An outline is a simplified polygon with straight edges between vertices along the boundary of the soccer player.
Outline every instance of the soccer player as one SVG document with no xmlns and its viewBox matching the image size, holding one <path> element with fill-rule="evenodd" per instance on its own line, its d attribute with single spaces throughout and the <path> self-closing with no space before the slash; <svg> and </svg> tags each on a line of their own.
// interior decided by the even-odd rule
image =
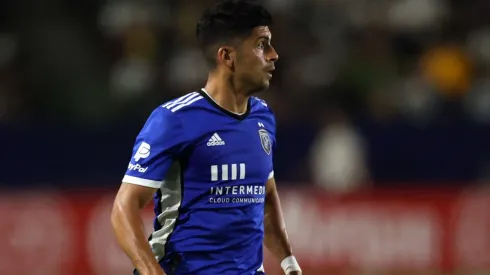
<svg viewBox="0 0 490 275">
<path fill-rule="evenodd" d="M 278 259 L 286 275 L 301 275 L 301 270 L 294 256 L 287 236 L 274 177 L 273 166 L 276 126 L 274 116 L 266 103 L 252 95 L 268 88 L 278 56 L 271 44 L 271 33 L 268 26 L 272 24 L 272 17 L 265 8 L 253 2 L 229 0 L 216 4 L 205 11 L 197 26 L 197 36 L 199 44 L 210 67 L 207 83 L 204 88 L 168 102 L 155 109 L 137 137 L 131 160 L 114 203 L 111 220 L 119 244 L 131 260 L 135 268 L 134 274 L 149 275 L 180 275 L 184 274 L 201 275 L 219 274 L 226 275 L 252 275 L 264 274 L 263 261 L 263 244 Z M 154 230 L 148 242 L 145 237 L 140 212 L 153 198 L 155 213 Z"/>
</svg>

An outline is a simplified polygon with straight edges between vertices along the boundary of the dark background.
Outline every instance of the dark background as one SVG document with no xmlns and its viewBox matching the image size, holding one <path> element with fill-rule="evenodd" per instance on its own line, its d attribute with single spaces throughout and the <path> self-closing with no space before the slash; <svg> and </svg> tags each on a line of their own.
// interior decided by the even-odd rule
<svg viewBox="0 0 490 275">
<path fill-rule="evenodd" d="M 490 32 L 488 28 L 489 1 L 405 0 L 401 1 L 375 0 L 271 0 L 265 2 L 270 6 L 276 21 L 273 31 L 273 43 L 280 56 L 270 91 L 260 95 L 274 108 L 278 122 L 278 151 L 276 159 L 276 178 L 284 182 L 310 182 L 330 189 L 351 190 L 364 186 L 397 187 L 393 184 L 416 186 L 479 184 L 490 176 Z M 118 186 L 129 160 L 134 139 L 151 111 L 166 100 L 200 88 L 205 84 L 206 68 L 195 45 L 195 24 L 203 7 L 212 1 L 107 1 L 17 0 L 0 2 L 0 141 L 1 147 L 0 184 L 14 188 L 49 186 L 69 188 L 101 188 Z"/>
</svg>

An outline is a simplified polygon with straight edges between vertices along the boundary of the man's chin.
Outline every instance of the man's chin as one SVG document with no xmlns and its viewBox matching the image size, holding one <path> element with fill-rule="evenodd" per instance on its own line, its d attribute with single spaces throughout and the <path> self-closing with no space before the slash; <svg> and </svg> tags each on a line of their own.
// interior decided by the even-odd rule
<svg viewBox="0 0 490 275">
<path fill-rule="evenodd" d="M 266 80 L 268 81 L 265 81 L 262 87 L 261 91 L 265 91 L 265 90 L 269 89 L 270 83 L 270 81 Z"/>
<path fill-rule="evenodd" d="M 251 90 L 249 94 L 250 95 L 266 91 L 268 89 L 269 89 L 270 84 L 269 81 L 265 81 L 265 82 L 261 84 L 263 85 L 258 85 L 255 89 Z"/>
</svg>

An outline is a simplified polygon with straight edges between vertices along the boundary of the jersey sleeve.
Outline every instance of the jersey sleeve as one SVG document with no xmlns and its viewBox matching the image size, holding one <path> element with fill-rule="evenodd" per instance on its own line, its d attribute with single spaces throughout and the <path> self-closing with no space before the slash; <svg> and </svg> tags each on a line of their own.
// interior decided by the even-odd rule
<svg viewBox="0 0 490 275">
<path fill-rule="evenodd" d="M 274 161 L 273 161 L 276 148 L 276 143 L 275 136 L 273 136 L 271 142 L 271 154 L 272 156 L 271 167 L 269 168 L 270 172 L 268 178 L 269 179 L 273 178 L 274 176 Z"/>
<path fill-rule="evenodd" d="M 183 129 L 182 120 L 174 114 L 163 108 L 159 108 L 152 113 L 137 137 L 133 150 L 131 159 L 126 172 L 122 181 L 125 183 L 135 184 L 159 189 L 164 182 L 167 172 L 174 162 L 181 154 L 187 144 L 187 139 Z"/>
<path fill-rule="evenodd" d="M 274 114 L 270 108 L 269 106 L 268 108 L 269 110 L 271 115 L 272 121 L 272 127 L 273 125 L 271 132 L 271 154 L 272 158 L 269 176 L 268 179 L 270 179 L 274 177 L 274 157 L 276 150 L 276 122 Z"/>
</svg>

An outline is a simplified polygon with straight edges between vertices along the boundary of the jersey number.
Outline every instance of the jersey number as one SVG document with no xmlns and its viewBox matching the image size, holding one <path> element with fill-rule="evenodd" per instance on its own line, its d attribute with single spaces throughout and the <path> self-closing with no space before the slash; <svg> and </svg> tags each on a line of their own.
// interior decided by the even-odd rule
<svg viewBox="0 0 490 275">
<path fill-rule="evenodd" d="M 225 181 L 230 180 L 245 179 L 246 173 L 246 168 L 245 163 L 240 163 L 238 164 L 232 164 L 212 165 L 211 168 L 211 181 L 216 181 L 220 180 Z"/>
</svg>

